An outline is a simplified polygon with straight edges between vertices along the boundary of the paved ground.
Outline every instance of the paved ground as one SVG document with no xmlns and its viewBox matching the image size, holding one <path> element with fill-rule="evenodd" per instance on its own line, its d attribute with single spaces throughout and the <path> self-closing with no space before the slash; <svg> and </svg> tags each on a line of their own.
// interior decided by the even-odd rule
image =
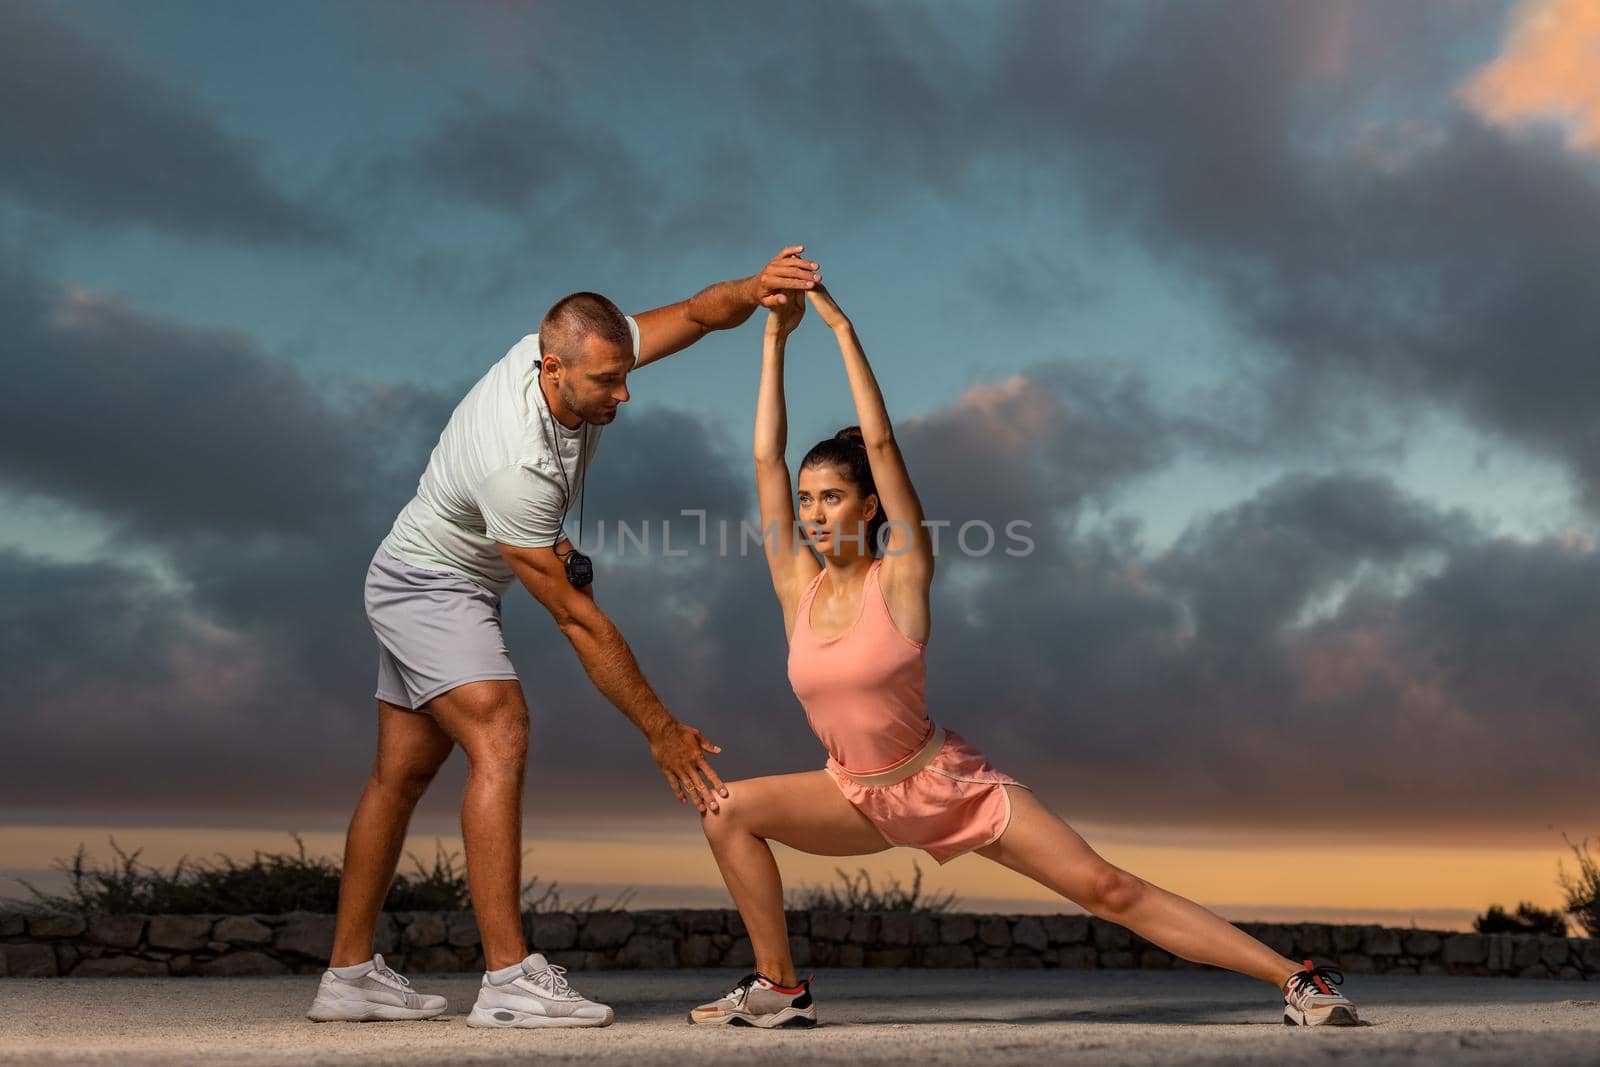
<svg viewBox="0 0 1600 1067">
<path fill-rule="evenodd" d="M 315 978 L 0 980 L 0 1064 L 509 1064 L 513 1063 L 746 1064 L 752 1062 L 973 1064 L 1067 1062 L 1079 1064 L 1357 1063 L 1600 1064 L 1600 984 L 1499 979 L 1353 977 L 1346 987 L 1370 1023 L 1358 1029 L 1297 1030 L 1281 1026 L 1272 990 L 1235 976 L 1192 972 L 848 971 L 819 972 L 815 985 L 825 1026 L 806 1032 L 691 1028 L 682 1021 L 687 1007 L 712 996 L 736 976 L 733 972 L 611 972 L 577 976 L 579 988 L 618 1009 L 618 1023 L 604 1030 L 484 1031 L 467 1028 L 461 1016 L 420 1023 L 312 1024 L 300 1016 L 314 991 Z M 458 1014 L 470 1007 L 477 979 L 453 974 L 417 980 L 418 988 L 446 993 Z"/>
</svg>

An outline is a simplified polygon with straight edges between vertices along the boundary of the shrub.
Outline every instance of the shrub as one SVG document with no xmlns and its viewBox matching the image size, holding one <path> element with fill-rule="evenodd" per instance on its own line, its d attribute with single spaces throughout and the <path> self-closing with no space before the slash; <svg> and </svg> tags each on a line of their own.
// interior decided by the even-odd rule
<svg viewBox="0 0 1600 1067">
<path fill-rule="evenodd" d="M 113 838 L 110 843 L 117 859 L 107 866 L 91 865 L 81 843 L 71 860 L 57 860 L 54 866 L 68 877 L 67 893 L 51 895 L 24 881 L 38 906 L 56 910 L 84 912 L 166 914 L 229 914 L 278 913 L 295 910 L 332 911 L 337 902 L 340 868 L 332 859 L 307 857 L 302 839 L 293 834 L 294 852 L 267 853 L 256 851 L 248 863 L 222 855 L 212 862 L 182 859 L 169 871 L 139 863 L 142 850 L 124 851 Z"/>
<path fill-rule="evenodd" d="M 1541 909 L 1528 902 L 1521 902 L 1514 913 L 1508 913 L 1500 904 L 1491 905 L 1485 914 L 1474 920 L 1474 929 L 1481 933 L 1522 933 L 1555 936 L 1566 936 L 1566 921 L 1560 911 Z"/>
<path fill-rule="evenodd" d="M 908 889 L 894 876 L 882 888 L 876 887 L 869 872 L 862 867 L 853 877 L 840 868 L 836 868 L 837 886 L 804 886 L 791 894 L 790 906 L 800 910 L 942 912 L 951 911 L 957 899 L 954 893 L 940 893 L 924 896 L 922 890 L 923 871 L 913 860 L 914 874 L 912 884 Z"/>
<path fill-rule="evenodd" d="M 342 866 L 332 858 L 307 856 L 302 838 L 291 833 L 296 848 L 291 852 L 255 852 L 248 863 L 221 854 L 211 862 L 180 859 L 170 871 L 139 862 L 142 850 L 126 851 L 111 839 L 115 861 L 103 866 L 92 864 L 82 844 L 70 859 L 56 861 L 54 867 L 67 875 L 67 892 L 51 895 L 24 881 L 36 907 L 57 911 L 122 914 L 276 914 L 297 910 L 327 913 L 336 912 Z M 408 852 L 414 870 L 397 874 L 383 905 L 390 910 L 465 910 L 471 905 L 466 873 L 459 853 L 447 852 L 437 841 L 431 866 Z M 574 902 L 564 901 L 555 882 L 543 886 L 535 876 L 522 886 L 522 904 L 527 911 L 594 911 L 597 896 Z M 625 890 L 610 907 L 620 908 L 631 898 L 633 890 Z"/>
<path fill-rule="evenodd" d="M 522 894 L 522 907 L 525 912 L 534 913 L 559 912 L 587 913 L 595 911 L 624 911 L 635 895 L 635 890 L 629 888 L 621 890 L 611 902 L 603 907 L 599 906 L 599 895 L 595 894 L 576 900 L 566 900 L 559 891 L 559 883 L 553 882 L 540 889 L 540 879 L 536 876 L 524 884 Z"/>
<path fill-rule="evenodd" d="M 1600 938 L 1600 856 L 1591 853 L 1589 839 L 1585 838 L 1579 845 L 1562 835 L 1573 853 L 1576 864 L 1576 872 L 1569 874 L 1564 864 L 1560 867 L 1560 884 L 1565 893 L 1567 910 L 1580 927 L 1591 937 Z"/>
</svg>

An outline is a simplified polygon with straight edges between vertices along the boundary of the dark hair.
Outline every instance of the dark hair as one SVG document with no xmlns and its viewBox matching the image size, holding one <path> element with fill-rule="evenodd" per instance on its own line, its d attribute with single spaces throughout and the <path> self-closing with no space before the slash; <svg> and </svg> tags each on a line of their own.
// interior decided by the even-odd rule
<svg viewBox="0 0 1600 1067">
<path fill-rule="evenodd" d="M 831 438 L 823 440 L 810 449 L 800 464 L 801 469 L 823 466 L 834 466 L 840 469 L 863 496 L 877 493 L 863 434 L 859 426 L 851 426 L 840 430 Z M 876 514 L 868 521 L 865 533 L 867 551 L 875 557 L 879 552 L 879 533 L 888 519 L 880 497 Z"/>
<path fill-rule="evenodd" d="M 609 342 L 631 342 L 631 333 L 624 315 L 613 302 L 601 294 L 590 292 L 577 292 L 564 297 L 551 307 L 541 322 L 538 336 L 541 357 L 554 352 L 564 363 L 582 359 L 581 342 L 590 335 L 596 335 Z"/>
</svg>

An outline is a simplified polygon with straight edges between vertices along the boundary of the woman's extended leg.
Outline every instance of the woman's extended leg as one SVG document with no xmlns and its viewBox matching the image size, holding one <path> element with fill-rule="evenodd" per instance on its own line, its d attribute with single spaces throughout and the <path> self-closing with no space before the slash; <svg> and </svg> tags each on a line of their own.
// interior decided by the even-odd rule
<svg viewBox="0 0 1600 1067">
<path fill-rule="evenodd" d="M 816 771 L 728 782 L 728 797 L 720 801 L 720 811 L 703 813 L 702 826 L 719 867 L 751 938 L 757 971 L 781 985 L 792 986 L 796 978 L 788 943 L 781 878 L 767 840 L 775 840 L 804 852 L 830 856 L 866 855 L 891 847 L 873 823 L 846 799 L 827 771 Z"/>
<path fill-rule="evenodd" d="M 976 851 L 980 854 L 1039 882 L 1101 918 L 1118 923 L 1151 942 L 1187 960 L 1221 967 L 1267 981 L 1280 988 L 1300 967 L 1200 905 L 1155 886 L 1112 865 L 1100 856 L 1073 830 L 1024 788 L 1006 786 L 1013 808 L 1009 826 L 997 841 Z"/>
</svg>

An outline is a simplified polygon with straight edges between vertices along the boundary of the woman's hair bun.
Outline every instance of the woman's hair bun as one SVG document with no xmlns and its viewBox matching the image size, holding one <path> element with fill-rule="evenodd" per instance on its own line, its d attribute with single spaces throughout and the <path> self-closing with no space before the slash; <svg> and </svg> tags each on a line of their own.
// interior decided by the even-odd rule
<svg viewBox="0 0 1600 1067">
<path fill-rule="evenodd" d="M 863 432 L 859 426 L 851 426 L 839 430 L 835 436 L 837 440 L 845 441 L 864 446 L 864 436 Z"/>
</svg>

